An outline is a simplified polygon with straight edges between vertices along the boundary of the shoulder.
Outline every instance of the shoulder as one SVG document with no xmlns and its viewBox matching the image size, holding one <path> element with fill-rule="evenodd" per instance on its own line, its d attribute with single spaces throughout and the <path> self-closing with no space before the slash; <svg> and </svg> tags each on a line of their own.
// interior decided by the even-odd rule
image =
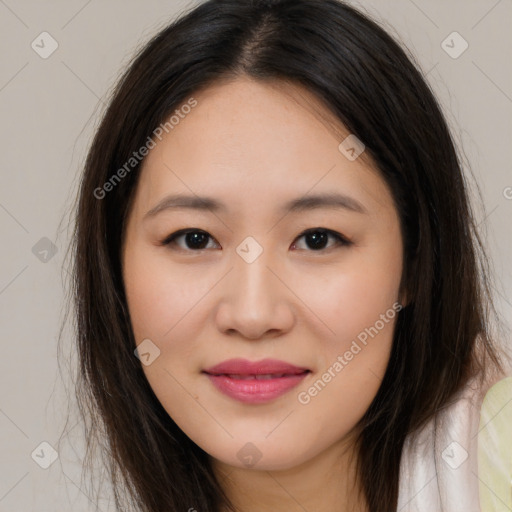
<svg viewBox="0 0 512 512">
<path fill-rule="evenodd" d="M 480 420 L 478 436 L 478 457 L 480 501 L 483 511 L 500 510 L 512 510 L 512 376 L 508 376 L 494 384 L 487 392 L 484 398 L 480 414 Z"/>
<path fill-rule="evenodd" d="M 470 380 L 447 407 L 442 410 L 419 432 L 408 437 L 404 446 L 400 469 L 399 496 L 398 509 L 402 512 L 431 512 L 444 510 L 452 512 L 485 512 L 493 510 L 512 510 L 510 483 L 512 471 L 512 376 L 501 374 L 485 378 L 475 378 Z M 498 499 L 509 499 L 497 506 L 489 496 L 497 493 Z M 495 460 L 503 460 L 498 472 Z M 503 448 L 508 444 L 509 453 Z"/>
</svg>

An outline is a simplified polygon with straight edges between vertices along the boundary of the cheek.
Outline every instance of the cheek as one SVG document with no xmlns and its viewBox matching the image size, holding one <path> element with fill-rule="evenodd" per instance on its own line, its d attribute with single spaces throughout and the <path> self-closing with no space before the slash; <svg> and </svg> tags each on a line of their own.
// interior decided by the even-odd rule
<svg viewBox="0 0 512 512">
<path fill-rule="evenodd" d="M 368 405 L 376 392 L 387 366 L 392 345 L 394 330 L 398 313 L 401 308 L 397 301 L 400 276 L 384 276 L 363 271 L 359 272 L 354 271 L 333 280 L 319 291 L 308 293 L 308 305 L 328 328 L 327 335 L 317 337 L 318 372 L 320 380 L 317 387 L 318 391 L 323 391 L 323 383 L 331 390 L 324 393 L 321 400 L 326 408 L 329 400 L 336 402 L 343 393 L 348 392 L 341 401 L 353 411 L 361 409 L 361 414 Z M 311 396 L 317 396 L 316 392 L 312 389 Z"/>
<path fill-rule="evenodd" d="M 361 418 L 377 392 L 387 367 L 392 346 L 394 329 L 400 307 L 398 300 L 402 268 L 401 253 L 391 244 L 374 251 L 354 252 L 342 269 L 333 267 L 330 278 L 324 269 L 321 276 L 310 272 L 307 278 L 302 281 L 297 294 L 308 298 L 308 306 L 328 328 L 327 335 L 318 337 L 318 377 L 313 384 L 300 389 L 303 393 L 301 403 L 320 415 L 326 415 L 325 420 L 329 423 L 327 416 L 343 413 L 347 428 Z M 334 424 L 340 427 L 340 423 L 332 418 Z M 314 287 L 315 281 L 322 285 Z"/>
<path fill-rule="evenodd" d="M 387 368 L 399 306 L 397 301 L 399 274 L 393 278 L 354 272 L 334 282 L 320 293 L 309 295 L 309 304 L 334 333 L 321 339 L 321 343 L 318 347 L 318 358 L 319 364 L 317 376 L 298 390 L 297 400 L 309 429 L 309 436 L 319 445 L 332 441 L 348 433 L 364 415 L 377 393 Z M 306 417 L 316 418 L 310 421 Z"/>
<path fill-rule="evenodd" d="M 347 345 L 361 333 L 378 323 L 377 327 L 384 337 L 392 337 L 392 321 L 396 314 L 393 305 L 397 306 L 402 269 L 401 255 L 391 246 L 380 251 L 354 251 L 347 256 L 342 265 L 338 265 L 327 268 L 313 268 L 304 273 L 300 279 L 296 279 L 294 289 L 298 296 L 307 298 L 307 306 L 321 321 L 327 328 L 325 337 L 327 352 L 331 355 L 333 345 L 338 350 L 344 350 Z M 387 314 L 383 324 L 381 316 Z"/>
<path fill-rule="evenodd" d="M 135 249 L 131 254 L 127 255 L 124 280 L 132 324 L 137 343 L 148 336 L 162 341 L 173 337 L 173 331 L 179 331 L 181 325 L 186 323 L 190 329 L 187 316 L 198 310 L 197 306 L 212 286 L 207 279 L 201 279 L 197 270 L 193 271 L 184 267 L 178 268 L 161 255 L 157 255 L 151 250 L 137 252 Z"/>
<path fill-rule="evenodd" d="M 159 355 L 149 364 L 141 367 L 156 396 L 173 419 L 179 424 L 194 416 L 199 412 L 194 407 L 194 397 L 187 391 L 193 388 L 188 381 L 191 370 L 190 363 L 199 350 L 197 344 L 204 321 L 197 316 L 201 314 L 201 299 L 205 297 L 213 285 L 196 270 L 195 272 L 172 265 L 160 250 L 158 254 L 151 247 L 133 248 L 126 254 L 124 280 L 132 327 L 137 345 L 146 339 L 150 339 L 160 350 Z"/>
</svg>

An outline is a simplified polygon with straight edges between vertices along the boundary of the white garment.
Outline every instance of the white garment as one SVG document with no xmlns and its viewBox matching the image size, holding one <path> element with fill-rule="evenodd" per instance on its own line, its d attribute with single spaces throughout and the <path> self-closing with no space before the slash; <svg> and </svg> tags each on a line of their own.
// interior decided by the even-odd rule
<svg viewBox="0 0 512 512">
<path fill-rule="evenodd" d="M 510 500 L 502 494 L 502 500 L 491 490 L 492 482 L 501 479 L 501 490 L 504 482 L 509 486 L 512 473 L 512 457 L 509 458 L 510 450 L 503 449 L 504 445 L 512 447 L 512 424 L 504 437 L 502 428 L 500 432 L 501 439 L 496 438 L 496 431 L 489 436 L 479 436 L 479 431 L 485 431 L 492 422 L 492 418 L 486 410 L 481 411 L 484 398 L 489 389 L 496 381 L 482 388 L 478 386 L 476 380 L 472 380 L 455 398 L 453 402 L 437 414 L 415 437 L 409 436 L 405 442 L 400 470 L 399 493 L 397 512 L 512 512 L 512 496 L 509 492 Z M 485 458 L 497 463 L 485 466 L 492 467 L 492 474 L 488 474 L 485 478 L 479 472 L 479 449 L 481 461 Z M 479 488 L 485 494 L 493 494 L 497 496 L 491 509 L 489 499 L 481 500 L 487 504 L 482 508 Z M 512 379 L 507 379 L 508 385 L 512 384 Z"/>
</svg>

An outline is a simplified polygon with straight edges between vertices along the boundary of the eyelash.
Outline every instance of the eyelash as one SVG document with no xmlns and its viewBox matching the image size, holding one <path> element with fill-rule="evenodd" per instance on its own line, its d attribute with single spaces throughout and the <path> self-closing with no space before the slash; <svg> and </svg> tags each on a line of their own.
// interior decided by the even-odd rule
<svg viewBox="0 0 512 512">
<path fill-rule="evenodd" d="M 324 233 L 336 239 L 338 248 L 345 247 L 352 245 L 352 242 L 338 232 L 324 228 L 311 228 L 304 231 L 296 238 L 298 239 L 313 233 Z M 180 230 L 173 233 L 160 242 L 160 245 L 165 246 L 170 246 L 174 244 L 176 239 L 189 233 L 205 233 L 209 238 L 214 240 L 214 238 L 205 231 L 200 229 L 189 228 Z M 178 249 L 186 252 L 200 252 L 208 249 L 184 249 L 178 246 Z M 305 249 L 309 252 L 316 252 L 321 253 L 333 248 L 333 246 L 317 250 L 309 249 Z"/>
</svg>

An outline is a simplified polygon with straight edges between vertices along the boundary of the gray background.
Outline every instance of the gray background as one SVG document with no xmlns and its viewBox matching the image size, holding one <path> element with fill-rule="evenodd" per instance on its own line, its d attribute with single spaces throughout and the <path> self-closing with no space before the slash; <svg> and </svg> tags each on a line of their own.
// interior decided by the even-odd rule
<svg viewBox="0 0 512 512">
<path fill-rule="evenodd" d="M 0 29 L 2 64 L 0 69 L 1 153 L 0 223 L 2 238 L 0 257 L 0 313 L 2 344 L 0 363 L 0 512 L 17 511 L 96 510 L 87 496 L 87 483 L 80 481 L 80 428 L 74 428 L 62 446 L 58 442 L 66 415 L 66 389 L 58 374 L 57 341 L 67 301 L 63 286 L 66 276 L 65 255 L 70 233 L 69 224 L 80 171 L 90 139 L 112 86 L 135 50 L 179 12 L 198 3 L 189 1 L 53 0 L 0 0 Z M 512 81 L 510 59 L 512 38 L 512 2 L 508 0 L 396 0 L 351 2 L 363 7 L 406 45 L 415 56 L 441 102 L 458 144 L 462 147 L 483 193 L 485 209 L 476 209 L 481 227 L 488 226 L 487 243 L 496 271 L 497 305 L 507 323 L 512 314 L 512 273 L 509 263 L 512 253 L 510 222 L 512 215 L 511 131 Z M 39 51 L 48 51 L 50 43 L 38 36 L 45 30 L 59 43 L 56 51 L 44 60 L 30 45 L 39 44 Z M 49 449 L 38 445 L 45 440 L 60 452 L 58 460 L 45 470 L 34 461 L 48 461 Z M 461 50 L 461 41 L 448 36 L 456 30 L 470 46 L 456 59 L 447 54 Z M 69 324 L 63 334 L 64 347 L 71 347 Z M 113 509 L 105 499 L 100 510 Z M 76 418 L 70 417 L 69 429 L 76 425 Z M 53 243 L 58 251 L 52 256 Z"/>
</svg>

